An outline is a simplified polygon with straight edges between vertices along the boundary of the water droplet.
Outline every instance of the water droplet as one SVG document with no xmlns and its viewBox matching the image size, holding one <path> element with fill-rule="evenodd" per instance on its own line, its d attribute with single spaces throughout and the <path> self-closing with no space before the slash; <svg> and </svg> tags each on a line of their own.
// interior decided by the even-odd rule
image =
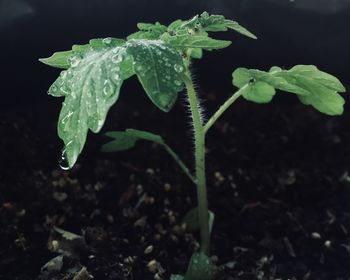
<svg viewBox="0 0 350 280">
<path fill-rule="evenodd" d="M 114 90 L 113 91 L 113 87 L 110 81 L 109 80 L 105 80 L 104 82 L 103 93 L 105 96 L 109 96 L 113 94 Z M 95 100 L 98 102 L 98 99 Z"/>
<path fill-rule="evenodd" d="M 116 54 L 112 56 L 112 62 L 115 63 L 120 63 L 121 62 L 123 58 L 122 55 L 118 54 Z"/>
<path fill-rule="evenodd" d="M 182 82 L 180 80 L 176 80 L 174 81 L 175 85 L 180 86 L 182 85 Z"/>
<path fill-rule="evenodd" d="M 73 112 L 72 111 L 70 112 L 63 118 L 61 122 L 63 125 L 66 124 L 66 123 L 71 116 L 73 115 Z"/>
<path fill-rule="evenodd" d="M 120 78 L 120 76 L 117 72 L 113 77 L 115 80 L 119 82 Z"/>
<path fill-rule="evenodd" d="M 177 64 L 174 65 L 174 69 L 177 73 L 181 73 L 184 69 L 185 68 L 181 65 Z"/>
<path fill-rule="evenodd" d="M 78 66 L 80 64 L 81 58 L 77 56 L 73 56 L 69 59 L 70 65 L 73 69 L 74 68 Z"/>
<path fill-rule="evenodd" d="M 112 42 L 112 38 L 108 37 L 109 38 L 105 38 L 101 41 L 106 45 L 110 45 Z"/>
<path fill-rule="evenodd" d="M 98 119 L 98 124 L 97 125 L 99 128 L 103 126 L 104 122 L 104 120 L 100 119 L 99 121 Z"/>
<path fill-rule="evenodd" d="M 61 157 L 59 161 L 59 165 L 61 169 L 66 171 L 70 169 L 69 163 L 67 157 L 66 150 L 65 147 L 62 151 Z"/>
<path fill-rule="evenodd" d="M 68 95 L 70 91 L 66 86 L 62 86 L 61 88 L 60 86 L 60 90 L 63 94 Z"/>
<path fill-rule="evenodd" d="M 61 78 L 64 79 L 65 79 L 67 75 L 67 71 L 62 71 L 60 74 Z M 62 80 L 62 82 L 63 82 L 63 81 Z"/>
</svg>

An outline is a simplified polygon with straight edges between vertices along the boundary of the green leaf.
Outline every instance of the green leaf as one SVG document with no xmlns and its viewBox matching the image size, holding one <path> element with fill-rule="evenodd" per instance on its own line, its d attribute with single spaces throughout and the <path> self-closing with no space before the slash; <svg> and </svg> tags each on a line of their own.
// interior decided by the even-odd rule
<svg viewBox="0 0 350 280">
<path fill-rule="evenodd" d="M 76 161 L 85 144 L 87 133 L 89 129 L 95 133 L 99 132 L 102 127 L 109 109 L 116 101 L 119 97 L 119 93 L 123 80 L 131 74 L 129 72 L 132 67 L 132 60 L 128 57 L 129 55 L 124 47 L 113 47 L 97 50 L 91 49 L 82 56 L 74 56 L 70 58 L 70 68 L 62 72 L 59 77 L 49 89 L 49 94 L 56 96 L 65 96 L 58 123 L 58 132 L 59 136 L 64 142 L 64 156 L 68 162 L 69 167 L 72 167 Z"/>
<path fill-rule="evenodd" d="M 51 56 L 47 58 L 42 58 L 38 60 L 43 63 L 52 67 L 64 69 L 68 69 L 70 66 L 69 58 L 73 55 L 73 50 L 69 51 L 56 52 Z"/>
<path fill-rule="evenodd" d="M 68 69 L 71 64 L 70 59 L 77 55 L 83 56 L 87 52 L 93 49 L 94 50 L 105 48 L 115 47 L 123 45 L 125 42 L 124 40 L 115 38 L 108 37 L 108 38 L 93 39 L 89 41 L 89 44 L 81 45 L 73 45 L 72 50 L 59 52 L 55 52 L 51 57 L 38 59 L 43 63 L 52 67 L 63 69 Z"/>
<path fill-rule="evenodd" d="M 337 92 L 345 92 L 345 88 L 337 78 L 327 73 L 320 71 L 316 66 L 310 65 L 298 65 L 288 70 L 283 70 L 278 67 L 272 67 L 269 72 L 266 72 L 253 69 L 238 68 L 233 73 L 233 84 L 238 87 L 243 88 L 243 97 L 250 101 L 261 103 L 268 103 L 273 97 L 276 89 L 296 94 L 302 103 L 312 106 L 319 111 L 325 114 L 332 115 L 338 115 L 342 114 L 345 101 L 342 96 Z"/>
<path fill-rule="evenodd" d="M 191 258 L 187 271 L 185 275 L 184 280 L 211 280 L 213 279 L 214 271 L 214 265 L 210 257 L 205 254 L 201 252 L 197 253 L 194 253 Z"/>
<path fill-rule="evenodd" d="M 210 32 L 219 32 L 226 31 L 230 29 L 234 30 L 239 33 L 253 39 L 257 39 L 257 37 L 252 33 L 245 28 L 240 25 L 235 21 L 225 19 L 225 17 L 221 15 L 210 15 L 206 12 L 203 12 L 200 17 L 199 21 L 204 30 Z"/>
<path fill-rule="evenodd" d="M 144 140 L 154 142 L 160 144 L 164 144 L 163 139 L 158 135 L 148 132 L 139 130 L 131 129 L 127 129 L 124 131 L 109 132 L 105 134 L 110 137 L 116 139 L 103 145 L 101 149 L 104 152 L 114 152 L 127 150 L 134 147 L 138 140 Z"/>
<path fill-rule="evenodd" d="M 231 43 L 231 41 L 222 40 L 218 40 L 211 38 L 207 36 L 199 35 L 193 35 L 189 34 L 181 35 L 170 36 L 165 34 L 166 35 L 161 38 L 165 41 L 174 47 L 177 48 L 183 49 L 188 48 L 199 48 L 207 50 L 220 49 L 228 47 Z"/>
<path fill-rule="evenodd" d="M 155 105 L 163 111 L 168 112 L 173 106 L 177 98 L 177 93 L 183 89 L 183 85 L 182 76 L 185 70 L 185 67 L 181 56 L 176 49 L 160 40 L 131 40 L 126 43 L 128 53 L 133 56 L 133 62 L 134 70 L 137 76 L 148 96 Z"/>
<path fill-rule="evenodd" d="M 137 26 L 140 31 L 136 32 L 132 34 L 127 37 L 128 40 L 135 39 L 145 39 L 154 40 L 159 39 L 161 35 L 167 31 L 167 27 L 163 25 L 162 25 L 158 22 L 154 23 L 156 24 L 146 23 L 138 23 Z"/>
<path fill-rule="evenodd" d="M 260 82 L 257 82 L 253 83 L 246 88 L 243 93 L 243 97 L 247 100 L 258 103 L 268 103 L 272 100 L 274 95 L 275 95 L 275 88 L 271 86 L 267 83 L 258 81 Z"/>
<path fill-rule="evenodd" d="M 199 221 L 198 208 L 196 207 L 187 212 L 182 221 L 182 222 L 186 224 L 187 229 L 192 232 L 199 230 Z M 211 232 L 213 227 L 215 216 L 215 214 L 211 211 L 209 209 L 208 213 L 209 219 L 209 232 Z"/>
<path fill-rule="evenodd" d="M 190 54 L 191 57 L 195 59 L 201 59 L 203 55 L 203 52 L 201 48 L 193 48 L 195 49 L 191 49 Z"/>
</svg>

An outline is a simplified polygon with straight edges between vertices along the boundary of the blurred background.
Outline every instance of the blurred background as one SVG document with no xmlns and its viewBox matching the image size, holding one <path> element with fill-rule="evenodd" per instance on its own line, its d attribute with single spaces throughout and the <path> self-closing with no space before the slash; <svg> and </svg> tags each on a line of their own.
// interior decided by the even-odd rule
<svg viewBox="0 0 350 280">
<path fill-rule="evenodd" d="M 278 65 L 285 68 L 295 64 L 316 64 L 322 69 L 339 77 L 345 84 L 349 84 L 349 60 L 350 38 L 349 34 L 350 18 L 350 0 L 217 0 L 197 1 L 175 0 L 171 1 L 155 0 L 131 0 L 127 1 L 107 0 L 0 0 L 0 58 L 2 70 L 1 79 L 1 97 L 0 105 L 3 110 L 11 110 L 21 105 L 32 106 L 42 105 L 57 106 L 58 103 L 46 95 L 47 89 L 59 73 L 58 69 L 52 69 L 38 62 L 38 58 L 50 56 L 54 51 L 67 50 L 74 44 L 86 43 L 89 39 L 109 36 L 122 38 L 135 31 L 137 22 L 151 22 L 158 21 L 167 24 L 178 18 L 186 19 L 205 10 L 211 13 L 223 14 L 227 17 L 238 21 L 258 36 L 259 40 L 251 40 L 232 32 L 216 35 L 221 38 L 231 39 L 234 43 L 229 49 L 219 52 L 207 53 L 202 61 L 195 64 L 194 68 L 203 88 L 209 90 L 219 84 L 211 79 L 220 80 L 220 87 L 231 91 L 230 74 L 234 68 L 242 66 L 267 69 L 272 65 Z M 211 66 L 218 60 L 217 69 Z M 133 87 L 132 82 L 125 87 Z"/>
</svg>

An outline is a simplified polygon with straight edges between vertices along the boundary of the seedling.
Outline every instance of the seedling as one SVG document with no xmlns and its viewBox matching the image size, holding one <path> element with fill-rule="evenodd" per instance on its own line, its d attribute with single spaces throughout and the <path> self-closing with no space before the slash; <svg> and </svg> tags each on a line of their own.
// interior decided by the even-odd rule
<svg viewBox="0 0 350 280">
<path fill-rule="evenodd" d="M 202 117 L 201 105 L 197 97 L 191 74 L 191 60 L 202 58 L 203 52 L 227 48 L 232 42 L 210 38 L 209 33 L 233 30 L 255 40 L 256 36 L 234 21 L 226 19 L 220 15 L 210 15 L 205 12 L 186 21 L 176 20 L 168 26 L 160 24 L 138 23 L 139 31 L 128 36 L 126 40 L 113 38 L 95 39 L 84 45 L 73 45 L 72 50 L 54 53 L 51 57 L 39 60 L 53 67 L 65 69 L 49 89 L 49 95 L 65 98 L 58 121 L 58 134 L 64 143 L 61 166 L 65 169 L 73 167 L 84 146 L 88 130 L 98 134 L 104 124 L 108 110 L 117 101 L 123 81 L 136 74 L 147 95 L 154 105 L 164 112 L 169 112 L 180 94 L 186 89 L 194 130 L 195 148 L 194 158 L 195 162 L 195 170 L 194 175 L 179 157 L 164 141 L 160 136 L 147 132 L 134 129 L 107 133 L 113 140 L 102 147 L 102 151 L 109 152 L 125 150 L 133 147 L 137 141 L 142 140 L 154 142 L 162 146 L 175 160 L 183 171 L 196 186 L 198 198 L 198 206 L 187 214 L 185 220 L 190 222 L 189 227 L 200 231 L 201 245 L 199 251 L 194 253 L 185 276 L 173 275 L 172 279 L 201 280 L 209 280 L 213 278 L 214 267 L 209 256 L 210 248 L 210 234 L 215 215 L 208 210 L 207 192 L 205 168 L 205 137 L 213 125 L 230 106 L 240 97 L 256 103 L 267 103 L 272 100 L 277 90 L 295 94 L 303 104 L 310 105 L 322 113 L 333 116 L 342 114 L 345 101 L 339 92 L 345 92 L 345 88 L 337 78 L 320 70 L 314 65 L 297 65 L 288 70 L 273 66 L 269 71 L 241 68 L 236 69 L 232 75 L 232 84 L 239 89 L 205 122 Z"/>
</svg>

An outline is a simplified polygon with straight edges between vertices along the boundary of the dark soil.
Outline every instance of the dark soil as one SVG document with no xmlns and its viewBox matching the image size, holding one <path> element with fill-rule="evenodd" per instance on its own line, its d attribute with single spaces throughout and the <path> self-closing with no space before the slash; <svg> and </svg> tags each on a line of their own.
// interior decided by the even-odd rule
<svg viewBox="0 0 350 280">
<path fill-rule="evenodd" d="M 107 155 L 99 152 L 99 145 L 107 139 L 102 135 L 89 135 L 87 145 L 77 166 L 71 172 L 58 169 L 57 161 L 61 144 L 56 135 L 55 121 L 59 104 L 55 108 L 38 107 L 2 113 L 0 120 L 0 245 L 0 280 L 49 279 L 89 279 L 89 274 L 96 279 L 169 279 L 170 272 L 179 273 L 186 271 L 186 265 L 193 251 L 198 248 L 198 235 L 187 232 L 181 221 L 184 214 L 196 205 L 195 188 L 168 155 L 157 146 L 141 143 L 131 151 Z M 210 208 L 216 215 L 213 232 L 211 253 L 217 268 L 216 279 L 318 279 L 333 280 L 350 279 L 350 144 L 349 114 L 339 118 L 324 116 L 283 96 L 278 98 L 270 105 L 258 105 L 240 101 L 231 108 L 211 131 L 208 140 L 207 167 Z M 143 99 L 132 113 L 127 108 L 125 99 L 111 112 L 106 127 L 110 129 L 138 128 L 160 133 L 185 161 L 190 163 L 193 149 L 189 126 L 181 102 L 166 116 Z M 206 94 L 207 115 L 220 103 L 210 94 Z"/>
</svg>

